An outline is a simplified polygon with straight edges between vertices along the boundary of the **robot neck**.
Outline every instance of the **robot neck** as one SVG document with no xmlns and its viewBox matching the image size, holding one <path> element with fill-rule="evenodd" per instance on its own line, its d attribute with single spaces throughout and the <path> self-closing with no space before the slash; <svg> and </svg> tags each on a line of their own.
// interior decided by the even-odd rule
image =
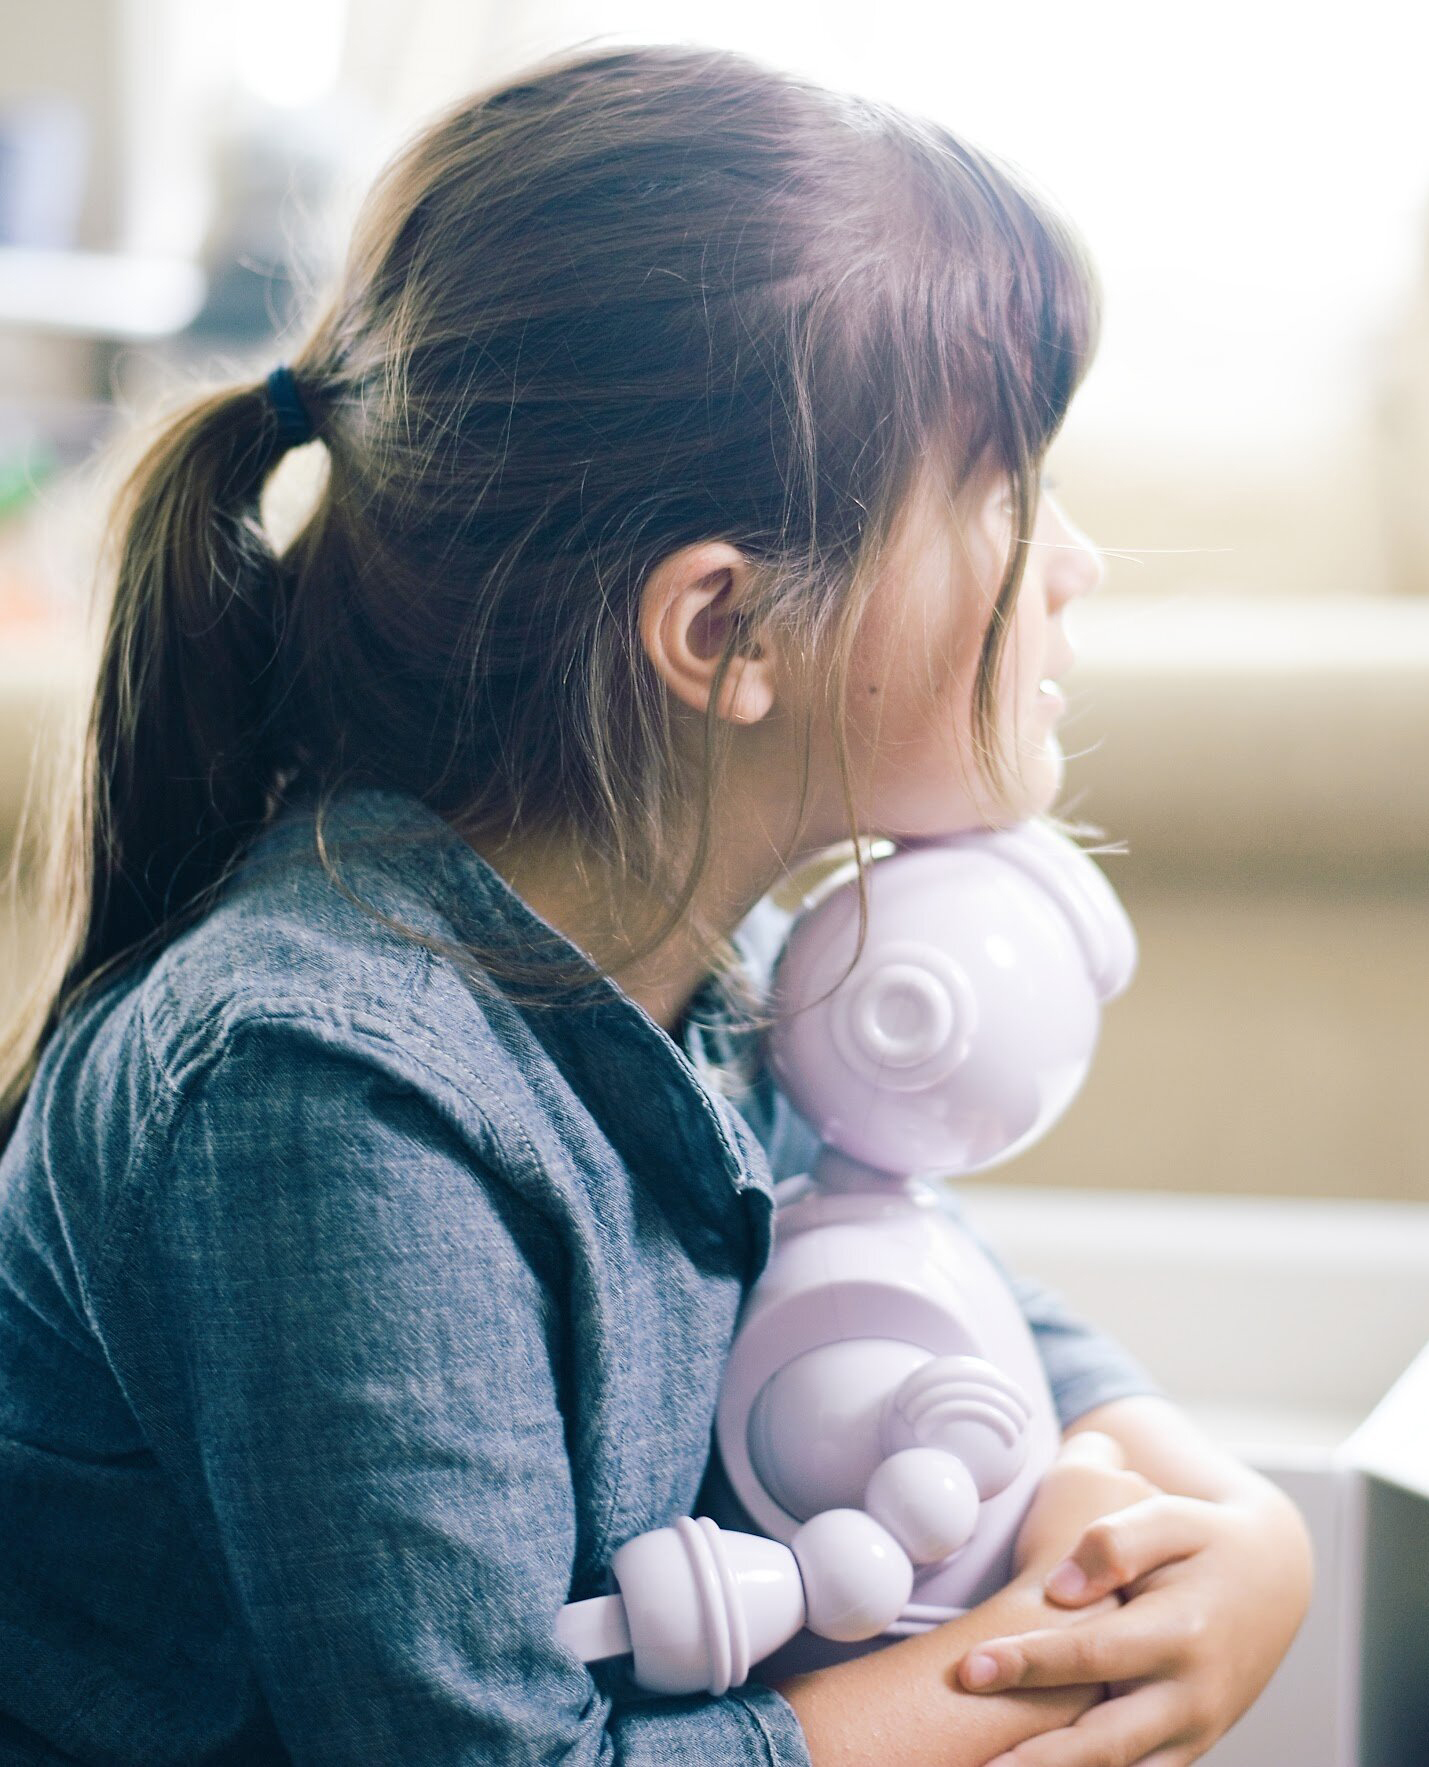
<svg viewBox="0 0 1429 1767">
<path fill-rule="evenodd" d="M 914 1196 L 928 1188 L 916 1175 L 888 1171 L 875 1167 L 826 1143 L 821 1145 L 809 1173 L 812 1184 L 824 1194 L 844 1194 L 873 1192 L 887 1196 L 901 1195 Z"/>
</svg>

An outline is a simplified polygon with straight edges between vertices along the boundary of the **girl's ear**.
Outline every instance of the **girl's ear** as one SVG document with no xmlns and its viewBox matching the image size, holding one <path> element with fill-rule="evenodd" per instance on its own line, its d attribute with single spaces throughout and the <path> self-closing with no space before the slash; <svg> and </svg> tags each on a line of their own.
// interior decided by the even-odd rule
<svg viewBox="0 0 1429 1767">
<path fill-rule="evenodd" d="M 685 547 L 661 560 L 647 579 L 641 595 L 640 636 L 649 659 L 668 689 L 687 706 L 703 714 L 708 705 L 719 658 L 733 628 L 741 624 L 741 609 L 753 576 L 744 555 L 726 542 L 711 541 Z M 773 661 L 767 645 L 756 641 L 752 634 L 738 648 L 720 689 L 718 715 L 739 725 L 756 722 L 770 712 L 775 696 Z"/>
</svg>

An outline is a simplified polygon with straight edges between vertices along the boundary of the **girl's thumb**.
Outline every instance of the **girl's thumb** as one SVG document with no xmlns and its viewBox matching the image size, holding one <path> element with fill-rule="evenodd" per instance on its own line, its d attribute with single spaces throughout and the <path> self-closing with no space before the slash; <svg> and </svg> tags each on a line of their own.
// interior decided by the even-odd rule
<svg viewBox="0 0 1429 1767">
<path fill-rule="evenodd" d="M 1125 1456 L 1121 1445 L 1112 1437 L 1104 1432 L 1089 1429 L 1073 1433 L 1064 1439 L 1058 1457 L 1058 1464 L 1077 1464 L 1119 1469 L 1125 1467 Z"/>
</svg>

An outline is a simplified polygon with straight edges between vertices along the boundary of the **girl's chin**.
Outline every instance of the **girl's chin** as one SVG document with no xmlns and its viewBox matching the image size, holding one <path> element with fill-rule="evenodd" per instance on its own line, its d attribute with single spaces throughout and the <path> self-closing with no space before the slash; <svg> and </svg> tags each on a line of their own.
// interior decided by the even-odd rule
<svg viewBox="0 0 1429 1767">
<path fill-rule="evenodd" d="M 936 840 L 991 827 L 1007 827 L 1049 812 L 1061 794 L 1065 776 L 1065 756 L 1055 734 L 1049 733 L 1038 748 L 1023 752 L 1006 794 L 999 801 L 988 791 L 970 794 L 965 785 L 950 789 L 945 785 L 914 791 L 902 790 L 891 800 L 885 799 L 876 814 L 859 818 L 860 833 L 864 838 L 892 840 L 896 844 Z"/>
<path fill-rule="evenodd" d="M 983 829 L 1009 827 L 1049 812 L 1062 792 L 1066 763 L 1060 746 L 1053 737 L 1035 755 L 1024 757 L 1022 767 L 1005 797 L 999 802 L 988 796 L 973 804 L 961 791 L 950 801 L 946 794 L 931 796 L 923 803 L 904 803 L 892 814 L 887 812 L 860 825 L 864 837 L 886 839 L 901 844 L 933 841 Z"/>
<path fill-rule="evenodd" d="M 1007 827 L 1049 812 L 1061 795 L 1065 779 L 1065 756 L 1055 734 L 1049 734 L 1042 745 L 1035 750 L 1023 753 L 1002 800 L 980 806 L 984 814 L 963 823 L 964 828 L 992 826 Z"/>
<path fill-rule="evenodd" d="M 1061 794 L 1065 780 L 1065 755 L 1055 733 L 1048 735 L 1042 748 L 1025 762 L 1023 770 L 1024 799 L 1028 807 L 1024 808 L 1022 819 L 1048 812 Z"/>
</svg>

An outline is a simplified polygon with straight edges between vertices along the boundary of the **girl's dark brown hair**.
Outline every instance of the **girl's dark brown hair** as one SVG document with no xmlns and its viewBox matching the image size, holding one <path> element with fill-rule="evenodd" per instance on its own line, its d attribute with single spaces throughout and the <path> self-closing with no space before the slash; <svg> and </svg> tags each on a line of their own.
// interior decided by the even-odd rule
<svg viewBox="0 0 1429 1767">
<path fill-rule="evenodd" d="M 935 124 L 719 48 L 581 45 L 449 107 L 397 152 L 366 199 L 337 289 L 288 359 L 327 453 L 326 478 L 307 522 L 279 557 L 260 519 L 260 493 L 284 446 L 262 379 L 208 391 L 166 418 L 116 497 L 107 536 L 118 558 L 78 780 L 58 821 L 46 890 L 56 958 L 0 1043 L 0 1133 L 14 1120 L 47 1034 L 95 986 L 162 947 L 204 913 L 256 833 L 294 791 L 370 783 L 413 793 L 467 835 L 560 834 L 665 909 L 630 960 L 655 950 L 689 908 L 704 869 L 730 729 L 709 703 L 703 769 L 692 791 L 667 696 L 638 639 L 639 591 L 657 561 L 684 545 L 717 536 L 738 546 L 756 569 L 746 626 L 764 628 L 825 668 L 855 850 L 843 712 L 850 643 L 910 495 L 929 473 L 953 495 L 988 468 L 1008 475 L 1016 536 L 987 630 L 974 693 L 974 733 L 990 778 L 1003 785 L 994 716 L 997 672 L 1035 516 L 1040 465 L 1094 349 L 1099 296 L 1084 250 L 1051 205 L 1008 166 Z M 588 980 L 465 947 L 452 955 L 507 989 Z M 712 961 L 730 947 L 702 927 Z"/>
</svg>

